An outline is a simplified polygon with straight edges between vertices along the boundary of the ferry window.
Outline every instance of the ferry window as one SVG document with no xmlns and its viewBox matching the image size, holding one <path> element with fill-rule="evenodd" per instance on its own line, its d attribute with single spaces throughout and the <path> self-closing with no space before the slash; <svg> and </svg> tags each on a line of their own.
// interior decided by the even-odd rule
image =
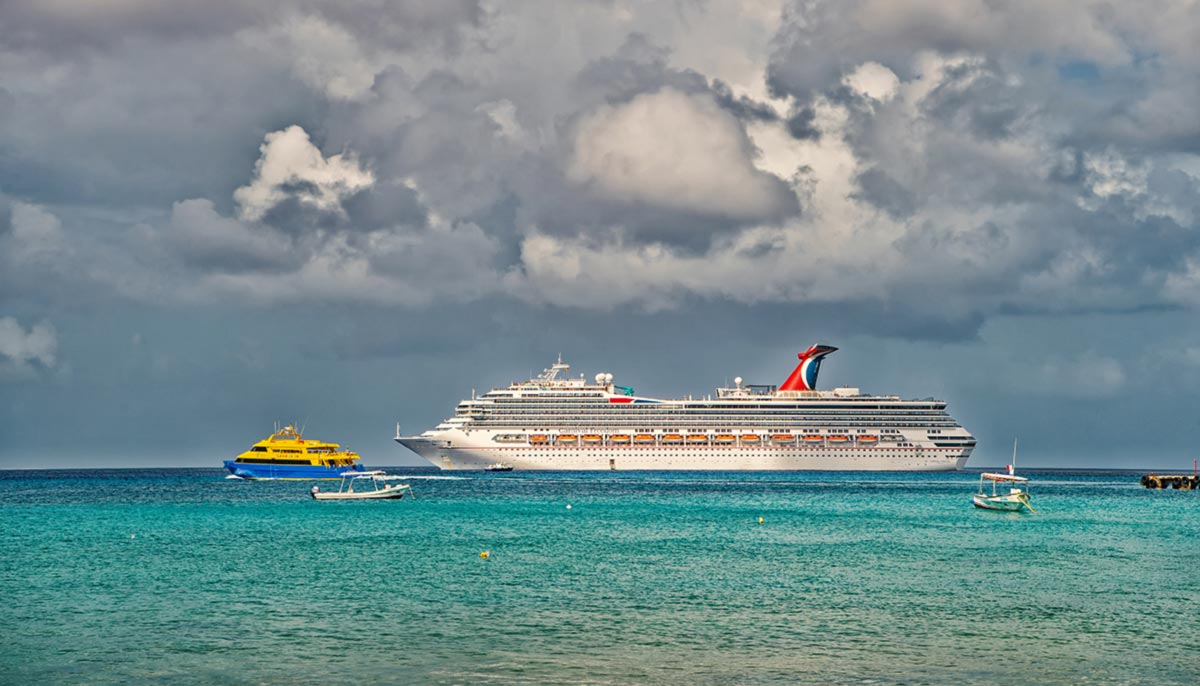
<svg viewBox="0 0 1200 686">
<path fill-rule="evenodd" d="M 255 446 L 250 450 L 253 452 L 266 452 L 267 448 L 263 446 Z"/>
</svg>

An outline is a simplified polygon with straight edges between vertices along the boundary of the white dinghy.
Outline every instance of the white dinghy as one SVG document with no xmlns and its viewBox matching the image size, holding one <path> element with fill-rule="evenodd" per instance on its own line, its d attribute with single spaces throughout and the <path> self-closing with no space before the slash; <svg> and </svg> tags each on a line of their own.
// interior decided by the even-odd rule
<svg viewBox="0 0 1200 686">
<path fill-rule="evenodd" d="M 405 477 L 391 476 L 380 470 L 342 473 L 342 478 L 337 491 L 321 492 L 319 486 L 314 485 L 309 492 L 315 500 L 366 500 L 389 499 L 397 500 L 413 493 L 409 484 L 390 484 L 388 483 Z"/>
</svg>

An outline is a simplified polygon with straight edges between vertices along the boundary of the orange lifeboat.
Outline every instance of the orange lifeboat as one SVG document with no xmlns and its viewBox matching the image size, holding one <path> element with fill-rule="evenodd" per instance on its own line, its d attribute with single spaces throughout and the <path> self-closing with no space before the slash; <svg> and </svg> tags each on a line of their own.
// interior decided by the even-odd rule
<svg viewBox="0 0 1200 686">
<path fill-rule="evenodd" d="M 743 444 L 750 443 L 758 443 L 761 441 L 761 437 L 756 434 L 744 434 L 740 436 L 740 439 Z"/>
<path fill-rule="evenodd" d="M 626 444 L 630 443 L 630 436 L 625 434 L 618 434 L 609 436 L 610 443 L 615 444 Z"/>
<path fill-rule="evenodd" d="M 863 435 L 859 435 L 856 440 L 859 444 L 866 443 L 870 443 L 872 444 L 878 442 L 878 436 L 869 434 L 865 434 Z"/>
<path fill-rule="evenodd" d="M 806 444 L 813 445 L 820 444 L 824 442 L 824 438 L 822 436 L 814 434 L 804 435 L 802 440 Z"/>
<path fill-rule="evenodd" d="M 830 444 L 845 444 L 849 442 L 849 438 L 845 435 L 830 435 L 828 438 Z"/>
<path fill-rule="evenodd" d="M 735 436 L 731 434 L 719 434 L 714 437 L 713 442 L 716 444 L 732 444 L 735 440 Z"/>
<path fill-rule="evenodd" d="M 775 434 L 770 437 L 772 441 L 777 444 L 793 444 L 795 441 L 795 436 L 791 434 Z"/>
<path fill-rule="evenodd" d="M 602 440 L 602 436 L 595 434 L 588 434 L 582 436 L 582 442 L 586 444 L 599 444 Z"/>
<path fill-rule="evenodd" d="M 662 438 L 662 444 L 678 444 L 683 442 L 683 437 L 679 434 L 664 434 Z"/>
<path fill-rule="evenodd" d="M 690 444 L 696 444 L 707 443 L 709 439 L 707 435 L 703 434 L 691 434 L 687 436 L 687 442 Z"/>
<path fill-rule="evenodd" d="M 638 434 L 634 436 L 633 441 L 636 444 L 655 444 L 655 437 L 651 434 Z"/>
<path fill-rule="evenodd" d="M 575 434 L 560 434 L 557 438 L 556 442 L 560 444 L 574 444 L 577 442 L 578 438 Z"/>
<path fill-rule="evenodd" d="M 548 436 L 544 435 L 532 435 L 528 438 L 530 443 L 536 445 L 546 444 L 549 441 Z"/>
</svg>

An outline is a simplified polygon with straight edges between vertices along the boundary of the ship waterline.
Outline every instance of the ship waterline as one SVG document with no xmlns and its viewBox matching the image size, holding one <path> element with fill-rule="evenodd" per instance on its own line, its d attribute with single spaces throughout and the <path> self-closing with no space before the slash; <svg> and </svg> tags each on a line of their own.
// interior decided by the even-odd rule
<svg viewBox="0 0 1200 686">
<path fill-rule="evenodd" d="M 478 470 L 501 460 L 519 470 L 785 470 L 950 471 L 963 467 L 975 445 L 975 438 L 949 416 L 941 400 L 903 400 L 896 396 L 864 395 L 856 388 L 815 389 L 820 360 L 837 348 L 817 345 L 800 354 L 800 364 L 780 387 L 743 385 L 739 377 L 733 387 L 716 389 L 715 397 L 666 400 L 636 395 L 632 388 L 614 385 L 611 374 L 596 374 L 594 382 L 580 378 L 559 378 L 569 367 L 560 360 L 537 377 L 460 402 L 454 415 L 434 429 L 413 437 L 397 435 L 395 440 L 441 469 Z"/>
</svg>

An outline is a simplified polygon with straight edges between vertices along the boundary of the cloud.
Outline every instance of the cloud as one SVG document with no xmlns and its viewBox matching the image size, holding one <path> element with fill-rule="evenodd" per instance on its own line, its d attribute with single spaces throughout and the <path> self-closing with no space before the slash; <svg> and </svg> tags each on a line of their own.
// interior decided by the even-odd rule
<svg viewBox="0 0 1200 686">
<path fill-rule="evenodd" d="M 232 298 L 257 304 L 318 303 L 365 303 L 412 307 L 425 306 L 436 299 L 475 300 L 493 291 L 501 278 L 493 263 L 499 251 L 498 243 L 474 223 L 449 220 L 428 211 L 422 191 L 412 179 L 377 184 L 375 175 L 361 167 L 353 151 L 325 158 L 299 126 L 268 134 L 251 183 L 233 192 L 241 218 L 224 217 L 210 199 L 197 198 L 174 203 L 166 229 L 164 246 L 191 270 L 177 296 L 189 301 L 212 302 Z"/>
<path fill-rule="evenodd" d="M 1126 373 L 1122 364 L 1116 359 L 1086 351 L 1083 355 L 1071 359 L 1053 358 L 1045 360 L 1034 366 L 1015 369 L 1007 378 L 1018 385 L 1016 390 L 1048 395 L 1087 398 L 1106 398 L 1115 396 L 1123 390 L 1127 383 Z"/>
<path fill-rule="evenodd" d="M 68 3 L 15 3 L 3 58 L 0 185 L 24 208 L 12 212 L 22 230 L 4 232 L 4 296 L 13 300 L 221 298 L 259 288 L 259 303 L 299 293 L 346 303 L 359 283 L 361 301 L 411 307 L 486 295 L 561 307 L 679 309 L 720 302 L 787 307 L 890 308 L 951 327 L 1008 312 L 1120 311 L 1196 305 L 1200 193 L 1192 152 L 1199 137 L 1194 11 L 1165 0 L 1145 11 L 1087 3 L 943 4 L 922 0 L 829 3 L 585 4 L 564 11 L 547 4 L 397 3 L 269 2 L 262 11 L 205 17 L 206 6 L 184 0 L 179 11 L 201 27 L 190 40 L 179 40 L 185 23 L 132 0 L 104 11 Z M 99 35 L 57 50 L 91 24 Z M 58 279 L 29 279 L 39 259 Z"/>
<path fill-rule="evenodd" d="M 27 332 L 14 317 L 0 317 L 0 379 L 7 377 L 26 377 L 34 373 L 37 368 L 50 369 L 56 366 L 58 345 L 56 332 L 52 326 L 44 322 L 32 325 Z"/>
<path fill-rule="evenodd" d="M 899 86 L 899 81 L 896 75 L 890 69 L 876 62 L 867 62 L 858 66 L 855 70 L 844 77 L 843 83 L 856 92 L 860 94 L 878 101 L 885 102 L 895 95 Z"/>
<path fill-rule="evenodd" d="M 335 100 L 354 100 L 365 96 L 373 85 L 376 73 L 383 66 L 370 60 L 356 36 L 345 28 L 318 15 L 309 15 L 291 17 L 265 31 L 255 30 L 244 32 L 243 37 L 247 44 L 276 54 L 281 53 L 287 56 L 286 63 L 300 80 Z"/>
<path fill-rule="evenodd" d="M 292 125 L 285 129 L 269 133 L 260 149 L 261 155 L 255 166 L 255 176 L 249 184 L 234 191 L 234 199 L 238 203 L 240 216 L 246 221 L 258 221 L 269 211 L 290 198 L 303 205 L 330 212 L 342 212 L 341 198 L 374 185 L 376 179 L 371 171 L 363 168 L 353 154 L 336 154 L 326 158 L 317 147 L 313 145 L 306 131 L 298 125 Z"/>
<path fill-rule="evenodd" d="M 205 199 L 189 199 L 174 204 L 165 234 L 178 255 L 191 264 L 221 271 L 240 271 L 256 269 L 277 269 L 296 263 L 292 252 L 294 239 L 270 226 L 250 225 L 218 214 L 212 201 Z"/>
<path fill-rule="evenodd" d="M 412 234 L 393 230 L 380 230 L 361 235 L 348 232 L 334 233 L 309 246 L 303 260 L 292 269 L 231 272 L 227 270 L 205 274 L 194 288 L 194 294 L 206 300 L 220 300 L 231 297 L 258 304 L 335 303 L 360 303 L 407 307 L 426 306 L 435 300 L 472 301 L 493 293 L 499 278 L 491 263 L 497 251 L 496 243 L 473 224 L 448 225 L 438 223 L 419 233 Z"/>
<path fill-rule="evenodd" d="M 796 200 L 783 182 L 753 166 L 754 148 L 738 121 L 707 95 L 690 95 L 669 88 L 659 92 L 640 95 L 622 105 L 602 107 L 581 120 L 575 135 L 568 178 L 602 195 L 625 202 L 753 220 L 771 220 L 797 211 Z"/>
<path fill-rule="evenodd" d="M 11 211 L 10 259 L 27 264 L 36 263 L 46 266 L 52 263 L 66 248 L 66 244 L 61 220 L 43 208 L 29 203 L 18 202 L 13 204 Z"/>
</svg>

